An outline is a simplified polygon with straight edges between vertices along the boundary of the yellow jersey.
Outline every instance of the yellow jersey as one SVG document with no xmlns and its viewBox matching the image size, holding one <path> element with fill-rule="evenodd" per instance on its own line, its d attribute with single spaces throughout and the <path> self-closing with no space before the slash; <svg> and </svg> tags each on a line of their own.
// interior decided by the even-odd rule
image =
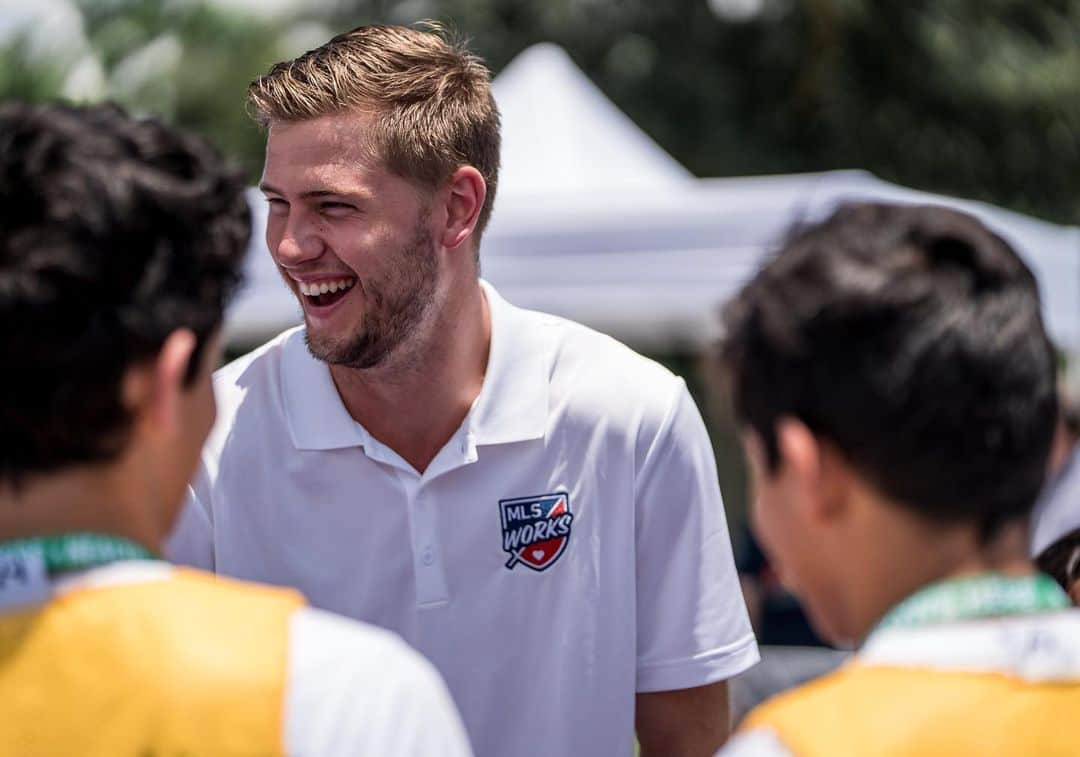
<svg viewBox="0 0 1080 757">
<path fill-rule="evenodd" d="M 230 580 L 156 561 L 128 560 L 65 574 L 51 582 L 46 600 L 4 608 L 4 564 L 0 567 L 0 757 L 81 756 L 89 757 L 330 755 L 470 755 L 468 741 L 445 687 L 435 670 L 392 634 L 306 607 L 295 591 Z"/>
<path fill-rule="evenodd" d="M 1071 608 L 993 617 L 956 618 L 946 622 L 886 627 L 874 632 L 855 656 L 837 671 L 766 702 L 751 713 L 740 731 L 721 753 L 725 757 L 798 755 L 804 757 L 862 755 L 940 757 L 958 755 L 993 757 L 1012 755 L 1066 756 L 1080 754 L 1080 726 L 1071 718 L 1080 708 L 1080 609 Z"/>
</svg>

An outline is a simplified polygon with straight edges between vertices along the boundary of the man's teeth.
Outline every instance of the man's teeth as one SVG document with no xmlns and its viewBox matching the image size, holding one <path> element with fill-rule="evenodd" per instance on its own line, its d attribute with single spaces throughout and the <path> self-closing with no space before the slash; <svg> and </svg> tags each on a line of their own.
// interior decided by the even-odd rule
<svg viewBox="0 0 1080 757">
<path fill-rule="evenodd" d="M 341 291 L 351 288 L 355 283 L 355 279 L 342 279 L 310 283 L 302 282 L 297 282 L 300 292 L 306 296 L 314 296 Z"/>
</svg>

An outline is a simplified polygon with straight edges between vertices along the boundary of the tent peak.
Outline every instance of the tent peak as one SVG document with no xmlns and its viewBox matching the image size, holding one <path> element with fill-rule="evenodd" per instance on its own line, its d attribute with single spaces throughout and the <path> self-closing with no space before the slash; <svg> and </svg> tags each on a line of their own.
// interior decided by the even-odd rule
<svg viewBox="0 0 1080 757">
<path fill-rule="evenodd" d="M 693 176 L 627 117 L 574 63 L 565 50 L 554 43 L 542 42 L 525 49 L 505 67 L 493 82 L 494 95 L 501 112 L 504 136 L 499 195 L 536 195 L 581 191 L 653 188 L 684 184 Z"/>
</svg>

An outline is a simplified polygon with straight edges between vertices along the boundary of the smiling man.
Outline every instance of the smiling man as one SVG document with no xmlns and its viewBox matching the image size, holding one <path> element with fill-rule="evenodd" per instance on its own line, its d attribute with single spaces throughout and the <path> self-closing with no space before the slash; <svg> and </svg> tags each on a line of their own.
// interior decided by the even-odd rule
<svg viewBox="0 0 1080 757">
<path fill-rule="evenodd" d="M 222 412 L 172 551 L 177 558 L 224 573 L 299 587 L 316 604 L 393 629 L 431 659 L 443 674 L 462 712 L 477 754 L 630 755 L 635 725 L 645 754 L 709 755 L 728 735 L 726 680 L 757 661 L 757 652 L 735 575 L 711 445 L 683 381 L 611 339 L 564 320 L 515 308 L 479 277 L 479 245 L 494 200 L 499 160 L 499 119 L 483 63 L 438 33 L 374 25 L 353 30 L 292 61 L 280 63 L 251 86 L 248 105 L 269 131 L 262 187 L 270 206 L 266 237 L 273 260 L 303 309 L 304 323 L 224 369 L 217 377 Z"/>
</svg>

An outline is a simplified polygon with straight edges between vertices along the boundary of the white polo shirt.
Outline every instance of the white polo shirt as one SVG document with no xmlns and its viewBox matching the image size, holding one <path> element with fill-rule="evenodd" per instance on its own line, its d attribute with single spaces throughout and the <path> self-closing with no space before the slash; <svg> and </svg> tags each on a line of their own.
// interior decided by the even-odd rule
<svg viewBox="0 0 1080 757">
<path fill-rule="evenodd" d="M 631 755 L 635 693 L 690 688 L 729 678 L 756 663 L 758 653 L 737 581 L 710 441 L 683 380 L 606 336 L 559 318 L 512 307 L 484 283 L 493 328 L 487 374 L 471 413 L 422 475 L 353 420 L 344 408 L 325 364 L 309 356 L 301 329 L 290 331 L 223 369 L 215 376 L 220 413 L 189 503 L 171 543 L 170 558 L 230 575 L 299 588 L 314 605 L 393 630 L 436 664 L 450 688 L 477 754 Z"/>
</svg>

